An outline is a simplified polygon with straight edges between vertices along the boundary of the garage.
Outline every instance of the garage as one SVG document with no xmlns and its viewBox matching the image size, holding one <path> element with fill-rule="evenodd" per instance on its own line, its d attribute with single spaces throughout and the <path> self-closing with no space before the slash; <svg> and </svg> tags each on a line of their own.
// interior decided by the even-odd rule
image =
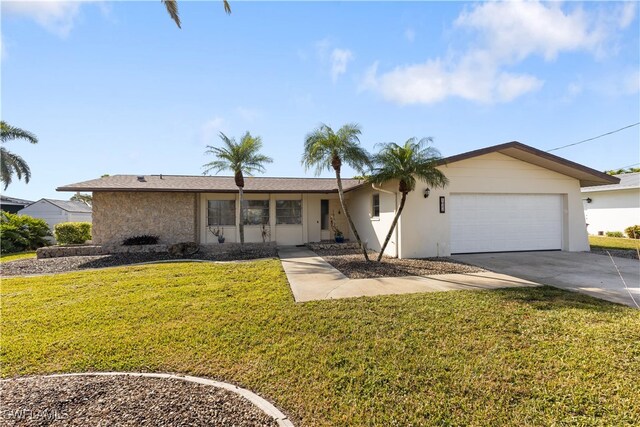
<svg viewBox="0 0 640 427">
<path fill-rule="evenodd" d="M 468 193 L 466 194 L 451 194 L 450 198 L 451 250 L 452 254 L 469 253 L 544 250 L 562 250 L 563 198 L 561 194 L 502 194 Z"/>
</svg>

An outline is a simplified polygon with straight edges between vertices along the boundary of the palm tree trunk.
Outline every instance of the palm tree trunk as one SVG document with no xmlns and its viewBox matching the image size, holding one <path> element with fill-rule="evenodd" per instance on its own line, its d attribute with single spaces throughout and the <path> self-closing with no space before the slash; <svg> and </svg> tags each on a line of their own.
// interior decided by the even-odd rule
<svg viewBox="0 0 640 427">
<path fill-rule="evenodd" d="M 358 233 L 350 215 L 347 209 L 345 204 L 343 191 L 340 173 L 339 169 L 335 169 L 338 189 L 339 198 L 343 212 L 344 212 L 347 218 L 350 228 L 354 235 L 358 244 L 359 244 L 362 249 L 365 259 L 368 263 L 370 261 L 368 256 L 367 249 L 362 243 Z"/>
<path fill-rule="evenodd" d="M 240 242 L 242 246 L 244 243 L 244 225 L 243 204 L 243 188 L 238 186 L 239 190 L 239 199 L 240 209 L 239 228 Z"/>
<path fill-rule="evenodd" d="M 377 258 L 377 262 L 380 262 L 386 248 L 396 226 L 404 207 L 406 201 L 407 193 L 402 191 L 402 196 L 400 205 L 391 225 L 387 235 Z M 396 241 L 396 246 L 398 243 Z"/>
</svg>

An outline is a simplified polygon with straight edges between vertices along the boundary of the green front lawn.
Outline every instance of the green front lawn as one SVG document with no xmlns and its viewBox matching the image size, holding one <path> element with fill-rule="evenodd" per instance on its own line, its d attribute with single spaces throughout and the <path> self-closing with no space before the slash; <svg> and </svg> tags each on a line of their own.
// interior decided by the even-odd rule
<svg viewBox="0 0 640 427">
<path fill-rule="evenodd" d="M 187 263 L 148 265 L 42 277 L 2 280 L 0 358 L 3 377 L 57 372 L 116 371 L 176 372 L 225 380 L 248 388 L 267 398 L 290 415 L 297 426 L 552 425 L 640 425 L 640 311 L 549 287 L 490 291 L 462 291 L 326 301 L 295 304 L 279 262 L 274 260 L 234 264 Z"/>
<path fill-rule="evenodd" d="M 636 250 L 640 245 L 640 239 L 620 238 L 609 237 L 599 236 L 589 236 L 589 242 L 591 247 L 609 249 L 631 249 Z"/>
<path fill-rule="evenodd" d="M 34 258 L 36 257 L 36 251 L 25 251 L 27 252 L 11 253 L 0 253 L 0 263 L 8 262 L 17 260 L 21 259 Z"/>
</svg>

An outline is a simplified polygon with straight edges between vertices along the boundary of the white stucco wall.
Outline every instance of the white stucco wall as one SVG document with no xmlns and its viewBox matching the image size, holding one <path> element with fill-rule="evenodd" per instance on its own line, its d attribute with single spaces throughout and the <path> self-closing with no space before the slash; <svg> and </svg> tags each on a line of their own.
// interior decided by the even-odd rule
<svg viewBox="0 0 640 427">
<path fill-rule="evenodd" d="M 418 258 L 450 255 L 450 195 L 458 193 L 530 194 L 560 194 L 563 198 L 563 224 L 562 249 L 568 251 L 588 251 L 589 248 L 582 205 L 579 180 L 497 153 L 491 153 L 439 167 L 450 180 L 450 184 L 444 189 L 431 189 L 430 197 L 424 199 L 423 192 L 429 186 L 424 183 L 418 182 L 416 190 L 408 194 L 406 205 L 399 224 L 399 239 L 398 256 L 402 258 Z M 369 224 L 373 222 L 365 216 L 365 212 L 361 208 L 358 212 L 356 227 L 369 238 L 370 246 L 376 250 L 375 243 L 382 240 L 391 220 L 382 216 L 378 226 Z M 364 206 L 363 200 L 370 197 L 372 189 L 362 189 L 351 195 L 359 206 Z M 381 203 L 385 203 L 388 208 L 394 196 L 381 194 Z M 439 213 L 439 196 L 445 196 L 445 213 Z M 393 256 L 393 251 L 387 249 L 386 253 Z"/>
<path fill-rule="evenodd" d="M 370 186 L 349 193 L 352 201 L 349 206 L 357 230 L 363 242 L 367 243 L 367 247 L 376 251 L 380 250 L 392 223 L 401 195 L 397 193 L 397 183 L 393 182 L 380 187 L 380 189 L 375 189 Z M 395 229 L 385 250 L 385 254 L 394 257 L 398 256 L 397 247 L 398 232 Z M 380 213 L 379 217 L 372 216 L 372 198 L 374 193 L 380 195 Z M 407 208 L 405 205 L 405 212 Z"/>
<path fill-rule="evenodd" d="M 596 235 L 600 232 L 615 231 L 619 231 L 624 232 L 624 229 L 630 226 L 640 224 L 640 189 L 633 189 L 602 191 L 594 191 L 584 192 L 582 196 L 586 222 L 588 225 L 587 229 L 590 234 Z M 591 199 L 591 203 L 586 202 L 587 197 Z"/>
</svg>

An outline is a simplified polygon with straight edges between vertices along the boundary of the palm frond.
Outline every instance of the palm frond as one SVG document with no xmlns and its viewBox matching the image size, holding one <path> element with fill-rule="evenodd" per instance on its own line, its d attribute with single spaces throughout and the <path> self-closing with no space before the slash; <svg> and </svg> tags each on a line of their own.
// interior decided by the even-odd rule
<svg viewBox="0 0 640 427">
<path fill-rule="evenodd" d="M 178 7 L 177 0 L 161 0 L 164 4 L 171 18 L 176 24 L 180 29 L 181 27 L 181 23 L 178 11 Z"/>
<path fill-rule="evenodd" d="M 446 177 L 437 167 L 441 158 L 439 151 L 433 147 L 428 145 L 432 142 L 432 138 L 425 138 L 418 140 L 414 138 L 410 138 L 401 146 L 395 143 L 376 144 L 380 151 L 372 157 L 376 166 L 369 178 L 370 183 L 380 184 L 394 180 L 398 180 L 400 192 L 414 191 L 418 179 L 433 187 L 444 187 L 448 182 Z"/>
<path fill-rule="evenodd" d="M 1 161 L 0 168 L 1 175 L 0 176 L 1 181 L 5 184 L 4 188 L 5 190 L 12 181 L 12 175 L 15 173 L 19 181 L 24 177 L 25 183 L 29 183 L 31 175 L 30 169 L 27 163 L 20 156 L 10 152 L 3 147 L 0 150 Z"/>
<path fill-rule="evenodd" d="M 231 14 L 231 8 L 229 2 L 227 0 L 223 0 L 224 9 L 227 14 Z"/>
<path fill-rule="evenodd" d="M 34 134 L 30 132 L 10 125 L 4 121 L 0 121 L 0 141 L 3 143 L 13 140 L 20 139 L 24 139 L 33 144 L 38 143 L 38 139 Z"/>
</svg>

